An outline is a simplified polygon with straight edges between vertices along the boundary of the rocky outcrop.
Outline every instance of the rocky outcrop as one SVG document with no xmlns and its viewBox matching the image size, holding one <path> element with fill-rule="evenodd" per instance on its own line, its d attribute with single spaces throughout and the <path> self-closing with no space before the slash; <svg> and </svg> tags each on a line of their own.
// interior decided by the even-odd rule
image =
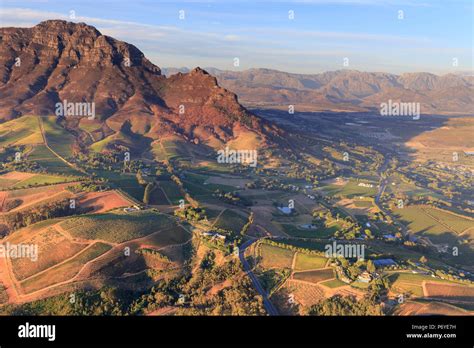
<svg viewBox="0 0 474 348">
<path fill-rule="evenodd" d="M 198 128 L 223 141 L 231 140 L 235 127 L 258 133 L 265 139 L 279 132 L 277 128 L 253 115 L 239 104 L 236 95 L 219 86 L 215 78 L 199 67 L 186 74 L 178 74 L 168 79 L 162 75 L 160 69 L 149 61 L 139 49 L 132 45 L 101 34 L 96 28 L 82 23 L 73 23 L 60 20 L 49 20 L 30 28 L 0 28 L 0 122 L 26 114 L 54 115 L 56 103 L 65 101 L 95 103 L 96 119 L 109 129 L 119 131 L 124 122 L 130 122 L 132 131 L 153 138 L 166 133 L 181 134 L 192 140 L 199 136 L 192 132 Z"/>
</svg>

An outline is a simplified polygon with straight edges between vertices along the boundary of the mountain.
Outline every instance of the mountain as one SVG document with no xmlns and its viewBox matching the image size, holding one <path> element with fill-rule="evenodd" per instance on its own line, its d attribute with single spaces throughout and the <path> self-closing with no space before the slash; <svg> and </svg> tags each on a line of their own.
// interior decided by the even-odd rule
<svg viewBox="0 0 474 348">
<path fill-rule="evenodd" d="M 471 113 L 474 109 L 474 77 L 467 74 L 449 74 L 441 76 L 428 73 L 410 73 L 399 75 L 376 72 L 363 72 L 352 70 L 342 70 L 326 72 L 318 74 L 296 74 L 268 69 L 251 69 L 243 71 L 225 71 L 213 68 L 205 68 L 212 74 L 216 76 L 220 85 L 236 93 L 243 104 L 250 106 L 266 106 L 299 105 L 309 110 L 325 110 L 323 109 L 361 111 L 378 110 L 380 104 L 389 100 L 421 103 L 421 113 Z M 186 70 L 186 68 L 167 68 L 163 70 L 166 75 Z"/>
<path fill-rule="evenodd" d="M 137 47 L 101 34 L 96 28 L 82 23 L 73 23 L 60 20 L 47 20 L 31 28 L 0 28 L 0 121 L 5 121 L 28 114 L 41 115 L 54 115 L 58 103 L 94 103 L 96 117 L 94 122 L 99 124 L 93 135 L 95 142 L 122 133 L 125 122 L 133 135 L 156 139 L 161 136 L 173 134 L 192 141 L 220 145 L 236 138 L 250 134 L 259 139 L 264 144 L 279 131 L 276 127 L 252 114 L 239 104 L 236 95 L 219 86 L 215 78 L 199 67 L 185 74 L 177 74 L 169 78 L 161 74 L 160 68 L 151 63 Z M 83 124 L 89 122 L 84 118 L 66 116 L 67 127 L 80 131 Z"/>
</svg>

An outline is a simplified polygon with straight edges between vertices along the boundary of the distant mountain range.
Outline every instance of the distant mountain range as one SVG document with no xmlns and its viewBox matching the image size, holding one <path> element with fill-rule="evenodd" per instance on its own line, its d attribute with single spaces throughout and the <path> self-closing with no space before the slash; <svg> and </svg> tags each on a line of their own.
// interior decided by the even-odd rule
<svg viewBox="0 0 474 348">
<path fill-rule="evenodd" d="M 277 127 L 250 113 L 238 103 L 236 95 L 218 86 L 216 78 L 199 68 L 167 78 L 161 74 L 160 68 L 151 63 L 138 48 L 132 45 L 101 34 L 96 28 L 82 23 L 73 23 L 60 20 L 47 20 L 31 28 L 0 28 L 0 122 L 28 114 L 39 115 L 54 115 L 57 109 L 57 103 L 94 103 L 96 120 L 101 125 L 90 132 L 96 142 L 108 137 L 112 147 L 115 140 L 140 136 L 153 140 L 164 135 L 177 135 L 189 141 L 211 144 L 218 147 L 230 140 L 250 134 L 264 142 L 280 131 Z M 80 131 L 85 128 L 80 126 L 88 120 L 67 116 L 68 127 Z"/>
<path fill-rule="evenodd" d="M 323 110 L 378 111 L 380 104 L 388 101 L 417 102 L 421 103 L 421 113 L 427 113 L 448 114 L 452 113 L 469 114 L 474 113 L 474 75 L 467 73 L 448 74 L 440 76 L 429 73 L 409 73 L 398 75 L 376 72 L 363 72 L 352 70 L 331 71 L 318 74 L 297 74 L 267 69 L 251 69 L 243 71 L 227 71 L 214 68 L 204 68 L 208 72 L 217 77 L 218 83 L 222 86 L 236 93 L 243 104 L 249 106 L 264 106 L 268 107 L 277 106 L 296 105 L 308 110 Z M 180 72 L 188 72 L 189 68 L 164 68 L 163 73 L 168 76 Z"/>
</svg>

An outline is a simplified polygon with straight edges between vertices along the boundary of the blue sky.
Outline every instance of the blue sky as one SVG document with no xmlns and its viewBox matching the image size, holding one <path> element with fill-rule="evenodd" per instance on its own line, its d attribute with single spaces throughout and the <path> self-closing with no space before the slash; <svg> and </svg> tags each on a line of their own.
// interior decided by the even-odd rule
<svg viewBox="0 0 474 348">
<path fill-rule="evenodd" d="M 143 51 L 150 60 L 159 66 L 215 67 L 230 70 L 242 70 L 261 67 L 301 73 L 314 73 L 345 68 L 366 71 L 381 71 L 395 73 L 425 71 L 441 74 L 458 71 L 473 71 L 473 35 L 474 27 L 473 0 L 332 0 L 270 1 L 217 1 L 83 0 L 72 1 L 62 0 L 0 0 L 0 26 L 32 26 L 45 19 L 64 19 L 91 24 L 103 33 L 133 44 Z M 239 58 L 239 67 L 234 66 L 235 57 Z M 289 19 L 289 11 L 294 11 L 294 19 Z M 184 19 L 179 18 L 180 10 L 184 11 Z M 71 11 L 75 11 L 75 19 L 70 18 Z M 398 19 L 401 11 L 404 19 Z M 452 66 L 456 59 L 458 66 Z M 342 64 L 348 61 L 348 67 Z"/>
</svg>

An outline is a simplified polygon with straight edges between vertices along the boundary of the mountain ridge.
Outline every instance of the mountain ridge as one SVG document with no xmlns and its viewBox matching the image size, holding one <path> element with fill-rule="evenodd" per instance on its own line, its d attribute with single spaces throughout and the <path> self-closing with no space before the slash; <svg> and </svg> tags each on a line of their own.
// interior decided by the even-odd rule
<svg viewBox="0 0 474 348">
<path fill-rule="evenodd" d="M 239 104 L 237 95 L 219 86 L 215 78 L 200 68 L 195 68 L 187 74 L 182 74 L 169 78 L 161 74 L 160 68 L 149 61 L 137 47 L 127 43 L 102 34 L 95 28 L 84 23 L 74 23 L 61 20 L 48 20 L 30 28 L 0 28 L 0 121 L 6 121 L 26 114 L 51 115 L 55 113 L 55 105 L 64 101 L 94 103 L 96 121 L 102 124 L 98 135 L 98 141 L 118 131 L 125 122 L 129 122 L 134 133 L 154 139 L 164 135 L 179 135 L 188 140 L 218 144 L 223 144 L 238 137 L 240 133 L 256 133 L 265 142 L 280 131 L 276 126 L 252 114 Z M 79 129 L 83 119 L 65 118 L 69 128 Z"/>
<path fill-rule="evenodd" d="M 345 108 L 352 111 L 372 111 L 379 108 L 380 103 L 386 102 L 390 99 L 408 102 L 420 102 L 423 113 L 471 113 L 474 108 L 474 77 L 466 74 L 462 75 L 453 73 L 438 75 L 426 72 L 412 73 L 406 73 L 399 75 L 382 72 L 368 72 L 345 69 L 314 74 L 298 74 L 263 68 L 256 68 L 240 71 L 221 70 L 214 68 L 204 68 L 217 77 L 220 85 L 235 92 L 243 103 L 249 106 L 297 104 L 311 106 L 318 108 L 338 109 Z M 163 68 L 163 73 L 168 76 L 188 68 Z"/>
</svg>

